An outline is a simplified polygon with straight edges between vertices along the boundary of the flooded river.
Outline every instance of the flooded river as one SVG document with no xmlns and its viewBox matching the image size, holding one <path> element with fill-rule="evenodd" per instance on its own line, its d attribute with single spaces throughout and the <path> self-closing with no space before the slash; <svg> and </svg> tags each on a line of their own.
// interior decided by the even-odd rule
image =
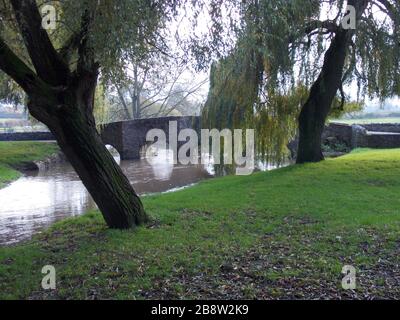
<svg viewBox="0 0 400 320">
<path fill-rule="evenodd" d="M 29 173 L 0 191 L 0 245 L 8 245 L 28 239 L 35 233 L 39 232 L 55 222 L 64 218 L 83 214 L 88 210 L 96 207 L 88 192 L 71 166 L 67 163 L 53 164 L 50 169 L 42 171 Z M 165 152 L 160 152 L 151 159 L 151 164 L 145 159 L 134 161 L 124 161 L 120 162 L 121 167 L 139 194 L 163 192 L 190 185 L 214 176 L 212 165 L 174 165 L 170 156 Z"/>
</svg>

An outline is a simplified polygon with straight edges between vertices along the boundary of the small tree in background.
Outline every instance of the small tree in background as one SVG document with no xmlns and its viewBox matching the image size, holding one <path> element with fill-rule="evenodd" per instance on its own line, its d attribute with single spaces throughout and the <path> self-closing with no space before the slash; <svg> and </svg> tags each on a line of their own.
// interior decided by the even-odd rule
<svg viewBox="0 0 400 320">
<path fill-rule="evenodd" d="M 108 91 L 113 110 L 117 117 L 115 120 L 122 120 L 168 116 L 174 113 L 176 115 L 190 113 L 191 111 L 183 107 L 184 105 L 188 106 L 190 98 L 196 96 L 208 79 L 198 80 L 192 80 L 196 77 L 190 70 L 188 64 L 177 57 L 170 57 L 163 53 L 149 54 L 144 58 L 139 60 L 135 58 L 131 58 L 125 61 L 124 74 L 119 74 L 113 75 L 106 80 L 108 87 Z"/>
</svg>

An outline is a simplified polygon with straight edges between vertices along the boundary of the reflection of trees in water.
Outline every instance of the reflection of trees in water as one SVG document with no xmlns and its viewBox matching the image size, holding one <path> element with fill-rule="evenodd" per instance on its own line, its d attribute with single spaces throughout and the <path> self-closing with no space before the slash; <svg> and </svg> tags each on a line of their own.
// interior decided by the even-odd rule
<svg viewBox="0 0 400 320">
<path fill-rule="evenodd" d="M 239 166 L 238 167 L 235 163 L 231 164 L 224 164 L 224 161 L 222 157 L 220 164 L 212 164 L 214 163 L 209 164 L 209 167 L 212 167 L 212 174 L 218 177 L 230 175 L 236 175 L 236 170 Z M 269 171 L 290 165 L 293 161 L 292 161 L 288 159 L 285 160 L 280 162 L 276 164 L 265 161 L 260 160 L 256 161 L 255 165 L 254 172 L 263 171 Z"/>
<path fill-rule="evenodd" d="M 26 239 L 36 232 L 41 230 L 55 222 L 67 217 L 79 215 L 96 207 L 88 192 L 71 166 L 67 163 L 56 163 L 48 170 L 40 171 L 32 173 L 0 191 L 0 243 Z M 185 186 L 195 183 L 212 176 L 212 172 L 203 165 L 174 165 L 172 159 L 167 161 L 165 157 L 158 160 L 158 166 L 153 167 L 144 159 L 137 161 L 122 161 L 121 166 L 139 193 L 163 192 L 168 190 Z"/>
</svg>

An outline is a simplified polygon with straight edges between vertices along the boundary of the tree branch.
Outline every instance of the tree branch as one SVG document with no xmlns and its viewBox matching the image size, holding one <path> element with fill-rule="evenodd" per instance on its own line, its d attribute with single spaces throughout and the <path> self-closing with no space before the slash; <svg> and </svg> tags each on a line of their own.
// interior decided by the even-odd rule
<svg viewBox="0 0 400 320">
<path fill-rule="evenodd" d="M 118 86 L 116 84 L 116 87 L 118 95 L 120 101 L 123 106 L 125 114 L 125 116 L 128 118 L 126 119 L 131 119 L 132 117 L 130 115 L 125 99 L 122 92 Z"/>
<path fill-rule="evenodd" d="M 392 4 L 387 0 L 376 0 L 372 2 L 379 8 L 382 10 L 385 8 L 384 12 L 389 16 L 394 23 L 396 23 L 399 19 L 396 15 L 396 10 Z M 381 5 L 377 4 L 380 3 Z"/>
<path fill-rule="evenodd" d="M 42 18 L 40 14 L 35 0 L 11 0 L 12 5 L 20 31 L 32 62 L 38 76 L 45 81 L 54 86 L 66 85 L 69 74 L 69 68 L 61 59 L 52 44 L 46 30 L 42 28 Z"/>
<path fill-rule="evenodd" d="M 66 41 L 59 51 L 59 53 L 64 61 L 67 63 L 69 63 L 74 50 L 78 49 L 81 42 L 85 35 L 86 34 L 82 31 L 77 33 L 73 33 Z"/>
<path fill-rule="evenodd" d="M 336 33 L 339 29 L 339 27 L 332 21 L 327 20 L 323 21 L 318 20 L 314 20 L 309 23 L 304 30 L 305 34 L 309 34 L 316 30 L 321 29 L 325 29 L 330 32 L 332 33 Z"/>
<path fill-rule="evenodd" d="M 0 37 L 0 69 L 4 71 L 8 75 L 17 83 L 21 86 L 21 87 L 28 95 L 32 93 L 38 87 L 38 83 L 40 80 L 34 72 L 13 52 L 4 41 Z"/>
<path fill-rule="evenodd" d="M 81 24 L 81 29 L 80 33 L 82 34 L 82 38 L 78 46 L 78 54 L 79 56 L 77 66 L 77 73 L 82 75 L 83 74 L 92 74 L 97 72 L 100 66 L 95 60 L 95 54 L 93 48 L 89 46 L 88 42 L 89 42 L 88 36 L 89 34 L 90 26 L 92 22 L 95 14 L 88 9 L 86 9 L 83 14 Z"/>
</svg>

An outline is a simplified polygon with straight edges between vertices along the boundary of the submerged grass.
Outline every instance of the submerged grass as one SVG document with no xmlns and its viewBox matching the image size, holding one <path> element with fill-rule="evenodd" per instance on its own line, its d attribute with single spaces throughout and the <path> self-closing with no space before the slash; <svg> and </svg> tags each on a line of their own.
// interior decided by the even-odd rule
<svg viewBox="0 0 400 320">
<path fill-rule="evenodd" d="M 350 155 L 316 164 L 297 165 L 265 173 L 258 173 L 251 176 L 232 176 L 205 181 L 194 187 L 174 193 L 144 197 L 145 208 L 153 218 L 152 224 L 128 231 L 108 230 L 99 212 L 93 211 L 81 217 L 69 219 L 58 223 L 28 243 L 0 249 L 0 298 L 47 299 L 107 299 L 214 298 L 218 299 L 333 298 L 399 298 L 400 228 L 400 150 L 358 150 Z M 346 263 L 357 268 L 357 289 L 352 291 L 342 290 L 342 268 Z M 46 265 L 53 265 L 57 272 L 57 290 L 49 291 L 41 289 L 42 269 Z"/>
</svg>

